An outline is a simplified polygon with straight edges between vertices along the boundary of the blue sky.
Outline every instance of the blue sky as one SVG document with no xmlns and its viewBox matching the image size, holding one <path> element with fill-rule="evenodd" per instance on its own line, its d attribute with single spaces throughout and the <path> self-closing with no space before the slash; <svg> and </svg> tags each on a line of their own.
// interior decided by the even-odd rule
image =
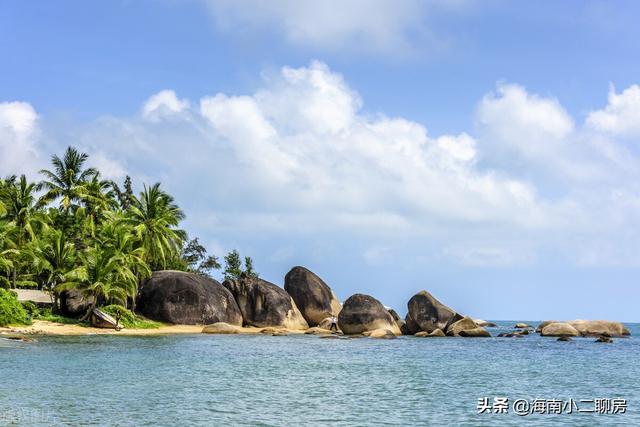
<svg viewBox="0 0 640 427">
<path fill-rule="evenodd" d="M 304 264 L 325 278 L 343 300 L 354 292 L 369 293 L 402 312 L 411 294 L 425 288 L 459 311 L 489 319 L 592 318 L 638 321 L 640 174 L 637 142 L 640 137 L 640 30 L 634 21 L 640 8 L 637 2 L 570 1 L 514 2 L 436 1 L 312 2 L 205 1 L 21 2 L 0 1 L 0 174 L 28 171 L 34 179 L 51 152 L 60 152 L 70 143 L 87 151 L 110 179 L 130 174 L 136 183 L 162 181 L 188 213 L 186 228 L 219 255 L 234 247 L 253 257 L 263 277 L 280 284 L 290 266 Z"/>
</svg>

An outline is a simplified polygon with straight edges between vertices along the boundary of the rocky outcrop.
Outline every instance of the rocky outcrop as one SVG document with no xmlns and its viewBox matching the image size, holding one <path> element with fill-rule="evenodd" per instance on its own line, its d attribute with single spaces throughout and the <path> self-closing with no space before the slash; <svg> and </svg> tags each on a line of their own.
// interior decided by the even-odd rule
<svg viewBox="0 0 640 427">
<path fill-rule="evenodd" d="M 421 331 L 419 326 L 418 325 L 411 317 L 409 313 L 405 316 L 405 322 L 403 326 L 401 327 L 401 331 L 403 335 L 413 335 Z"/>
<path fill-rule="evenodd" d="M 526 329 L 531 327 L 528 324 L 524 323 L 516 323 L 514 327 L 517 329 Z"/>
<path fill-rule="evenodd" d="M 621 337 L 630 335 L 630 331 L 621 322 L 604 320 L 584 320 L 579 319 L 564 322 L 548 320 L 540 323 L 536 329 L 536 332 L 542 333 L 545 327 L 554 323 L 565 323 L 570 325 L 578 331 L 579 335 L 584 336 L 599 336 L 605 334 L 611 336 Z"/>
<path fill-rule="evenodd" d="M 405 321 L 402 319 L 400 317 L 394 309 L 391 308 L 387 310 L 396 323 L 396 324 L 400 330 L 403 335 L 406 334 L 402 331 L 405 329 Z"/>
<path fill-rule="evenodd" d="M 450 336 L 459 336 L 461 332 L 465 330 L 469 330 L 478 328 L 477 324 L 470 317 L 466 316 L 461 319 L 451 324 L 446 330 L 446 334 Z"/>
<path fill-rule="evenodd" d="M 341 304 L 329 286 L 318 276 L 309 270 L 303 267 L 298 266 L 293 268 L 286 274 L 285 279 L 284 288 L 291 297 L 307 322 L 309 326 L 318 326 L 322 320 L 328 317 L 337 316 L 341 309 Z"/>
<path fill-rule="evenodd" d="M 61 292 L 59 296 L 60 311 L 63 316 L 74 318 L 84 316 L 92 305 L 95 300 L 94 297 L 84 297 L 80 291 L 74 290 L 67 290 Z"/>
<path fill-rule="evenodd" d="M 290 329 L 308 329 L 308 324 L 297 307 L 291 296 L 283 289 L 265 280 L 258 278 L 243 277 L 238 279 L 224 281 L 223 286 L 234 296 L 242 315 L 243 325 L 258 327 L 280 327 Z"/>
<path fill-rule="evenodd" d="M 579 336 L 580 334 L 574 327 L 569 324 L 565 322 L 554 322 L 556 323 L 551 323 L 545 326 L 541 331 L 541 336 L 552 336 L 556 337 L 567 336 Z"/>
<path fill-rule="evenodd" d="M 567 322 L 572 326 L 583 336 L 596 336 L 607 335 L 611 337 L 620 337 L 630 335 L 629 331 L 621 322 L 602 320 L 573 320 Z"/>
<path fill-rule="evenodd" d="M 559 323 L 562 321 L 554 320 L 544 320 L 546 321 L 542 321 L 537 327 L 535 331 L 535 332 L 539 333 L 548 325 L 552 323 Z"/>
<path fill-rule="evenodd" d="M 378 300 L 370 296 L 362 294 L 354 294 L 345 301 L 338 317 L 338 324 L 340 329 L 346 334 L 360 334 L 378 329 L 386 329 L 390 331 L 395 335 L 400 335 L 400 330 L 397 325 L 392 316 Z"/>
<path fill-rule="evenodd" d="M 408 303 L 408 318 L 405 322 L 409 325 L 409 318 L 421 331 L 431 332 L 437 329 L 446 330 L 453 323 L 461 319 L 462 316 L 440 302 L 428 292 L 423 290 L 412 297 Z M 407 329 L 410 331 L 414 328 L 410 327 Z"/>
<path fill-rule="evenodd" d="M 218 322 L 223 322 L 234 325 L 242 325 L 241 313 L 232 294 L 217 281 L 196 274 L 177 271 L 157 271 L 141 286 L 137 303 L 137 310 L 150 319 L 177 324 L 212 324 Z"/>
</svg>

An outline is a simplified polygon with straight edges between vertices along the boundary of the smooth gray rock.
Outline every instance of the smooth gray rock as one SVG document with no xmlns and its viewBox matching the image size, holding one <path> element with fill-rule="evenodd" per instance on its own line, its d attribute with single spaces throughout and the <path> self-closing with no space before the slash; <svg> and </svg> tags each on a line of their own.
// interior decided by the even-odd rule
<svg viewBox="0 0 640 427">
<path fill-rule="evenodd" d="M 232 294 L 218 282 L 213 279 L 190 273 L 166 270 L 154 272 L 151 277 L 141 286 L 137 303 L 137 310 L 149 319 L 176 324 L 210 324 L 222 322 L 232 325 L 242 325 L 242 316 L 239 308 Z"/>
</svg>

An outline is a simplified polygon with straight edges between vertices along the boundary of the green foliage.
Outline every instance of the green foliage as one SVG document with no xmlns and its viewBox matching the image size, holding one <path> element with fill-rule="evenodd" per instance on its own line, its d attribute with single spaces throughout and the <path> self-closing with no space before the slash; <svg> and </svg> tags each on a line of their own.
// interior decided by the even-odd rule
<svg viewBox="0 0 640 427">
<path fill-rule="evenodd" d="M 29 316 L 34 317 L 32 316 L 36 316 L 39 314 L 39 310 L 35 303 L 31 301 L 25 301 L 21 303 L 23 307 Z"/>
<path fill-rule="evenodd" d="M 208 277 L 211 277 L 211 272 L 214 270 L 219 270 L 221 266 L 218 259 L 215 255 L 208 255 L 205 247 L 199 243 L 197 236 L 196 238 L 189 240 L 182 250 L 181 259 L 186 266 L 186 270 Z"/>
<path fill-rule="evenodd" d="M 145 260 L 153 271 L 166 268 L 171 259 L 179 255 L 183 242 L 186 238 L 186 233 L 182 230 L 176 228 L 181 220 L 184 219 L 184 214 L 174 202 L 174 199 L 160 188 L 160 184 L 156 183 L 150 187 L 145 187 L 138 197 L 132 197 L 131 205 L 121 221 L 130 227 L 139 242 L 138 246 L 144 250 Z"/>
<path fill-rule="evenodd" d="M 87 153 L 82 153 L 72 147 L 68 147 L 65 152 L 62 158 L 54 154 L 51 159 L 53 170 L 41 170 L 40 172 L 46 179 L 39 185 L 47 191 L 41 199 L 45 202 L 53 202 L 58 200 L 60 208 L 67 213 L 77 207 L 79 202 L 83 200 L 84 196 L 87 192 L 84 186 L 92 177 L 98 174 L 97 170 L 93 168 L 82 169 L 88 158 Z"/>
<path fill-rule="evenodd" d="M 0 289 L 0 326 L 15 325 L 27 325 L 31 323 L 29 319 L 28 314 L 13 292 L 2 289 Z"/>
<path fill-rule="evenodd" d="M 153 329 L 161 327 L 161 323 L 149 320 L 135 314 L 121 305 L 115 305 L 115 304 L 100 308 L 104 312 L 114 317 L 118 322 L 122 326 L 129 329 Z"/>
<path fill-rule="evenodd" d="M 221 267 L 218 257 L 209 254 L 196 238 L 188 241 L 186 232 L 178 227 L 185 216 L 172 197 L 161 188 L 159 183 L 144 187 L 138 195 L 134 193 L 132 180 L 128 175 L 121 185 L 103 179 L 97 169 L 86 167 L 89 155 L 69 146 L 61 156 L 55 155 L 51 157 L 52 168 L 40 171 L 44 179 L 40 182 L 29 182 L 25 176 L 10 176 L 0 180 L 0 289 L 21 287 L 42 289 L 51 293 L 56 308 L 59 292 L 74 289 L 87 296 L 95 297 L 94 307 L 117 304 L 125 310 L 135 301 L 139 284 L 155 270 L 173 268 L 208 276 Z M 225 257 L 225 279 L 246 276 L 257 277 L 250 257 L 241 258 L 236 250 Z M 13 322 L 29 321 L 22 314 L 41 319 L 64 323 L 79 323 L 28 304 L 19 305 L 9 314 Z M 133 321 L 136 327 L 157 327 L 157 323 L 136 317 L 130 318 L 121 313 L 126 322 Z M 3 294 L 3 305 L 11 304 L 9 294 Z"/>
<path fill-rule="evenodd" d="M 252 258 L 248 257 L 244 257 L 244 268 L 239 252 L 234 249 L 224 257 L 225 263 L 225 269 L 223 273 L 225 280 L 237 279 L 244 277 L 259 278 L 258 273 L 254 271 Z"/>
<path fill-rule="evenodd" d="M 72 318 L 68 318 L 57 314 L 53 314 L 50 308 L 44 308 L 39 310 L 37 314 L 33 315 L 33 319 L 42 320 L 56 323 L 67 324 L 73 324 L 83 326 L 89 326 L 89 323 Z"/>
</svg>

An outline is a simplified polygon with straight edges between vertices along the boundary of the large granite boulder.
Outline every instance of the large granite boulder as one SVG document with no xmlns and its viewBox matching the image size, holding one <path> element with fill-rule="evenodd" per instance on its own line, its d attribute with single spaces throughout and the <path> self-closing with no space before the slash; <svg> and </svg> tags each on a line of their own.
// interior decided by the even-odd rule
<svg viewBox="0 0 640 427">
<path fill-rule="evenodd" d="M 491 337 L 491 335 L 487 330 L 482 327 L 478 327 L 471 329 L 463 330 L 459 332 L 459 336 L 464 337 Z"/>
<path fill-rule="evenodd" d="M 285 276 L 284 288 L 291 297 L 307 322 L 311 326 L 316 326 L 320 324 L 323 319 L 333 316 L 337 316 L 341 309 L 341 304 L 329 286 L 319 277 L 309 270 L 303 267 L 298 266 L 291 269 Z"/>
<path fill-rule="evenodd" d="M 386 329 L 390 331 L 395 335 L 401 335 L 400 330 L 392 316 L 378 300 L 370 296 L 362 294 L 354 294 L 345 301 L 338 317 L 338 325 L 344 334 L 361 334 L 368 331 L 373 331 L 377 329 Z"/>
<path fill-rule="evenodd" d="M 539 333 L 548 325 L 552 323 L 558 323 L 562 321 L 556 320 L 547 320 L 540 322 L 537 327 L 535 331 L 535 332 Z"/>
<path fill-rule="evenodd" d="M 446 330 L 446 334 L 450 336 L 459 336 L 462 331 L 475 329 L 479 327 L 470 317 L 466 316 L 461 319 L 449 325 Z"/>
<path fill-rule="evenodd" d="M 541 333 L 542 336 L 551 336 L 556 337 L 569 336 L 578 336 L 581 334 L 574 327 L 569 324 L 565 322 L 555 322 L 547 325 L 542 328 Z"/>
<path fill-rule="evenodd" d="M 223 322 L 233 325 L 242 325 L 242 315 L 232 294 L 216 280 L 191 273 L 176 271 L 157 271 L 141 286 L 137 302 L 137 310 L 150 319 L 177 324 L 211 324 L 219 322 Z"/>
<path fill-rule="evenodd" d="M 579 319 L 564 322 L 551 320 L 547 320 L 540 323 L 535 331 L 542 333 L 545 327 L 554 323 L 565 323 L 570 325 L 579 332 L 580 335 L 585 336 L 599 336 L 605 334 L 612 336 L 625 336 L 630 335 L 630 331 L 620 322 L 603 320 L 584 320 Z"/>
<path fill-rule="evenodd" d="M 223 281 L 223 285 L 234 296 L 242 314 L 244 326 L 265 327 L 283 327 L 289 329 L 306 329 L 310 326 L 300 312 L 291 296 L 283 289 L 269 282 L 259 278 L 241 277 L 243 278 Z"/>
<path fill-rule="evenodd" d="M 409 313 L 406 314 L 404 324 L 401 328 L 401 331 L 403 335 L 413 335 L 419 332 L 421 332 L 419 325 L 412 319 Z"/>
<path fill-rule="evenodd" d="M 616 336 L 618 337 L 630 335 L 629 331 L 621 322 L 602 320 L 574 320 L 566 322 L 575 328 L 582 336 L 596 336 L 607 335 L 612 337 Z"/>
<path fill-rule="evenodd" d="M 236 325 L 232 325 L 222 322 L 218 322 L 213 324 L 204 326 L 202 333 L 211 334 L 239 334 L 243 332 L 242 328 Z"/>
<path fill-rule="evenodd" d="M 61 314 L 66 317 L 76 318 L 84 316 L 92 305 L 95 300 L 93 296 L 87 297 L 83 296 L 81 292 L 76 290 L 65 290 L 60 293 L 59 298 L 59 305 Z"/>
<path fill-rule="evenodd" d="M 408 316 L 413 323 L 422 331 L 431 332 L 436 329 L 440 329 L 444 331 L 453 323 L 461 319 L 462 316 L 440 302 L 428 292 L 423 290 L 412 297 L 408 303 Z M 406 319 L 406 323 L 409 324 L 409 319 Z"/>
</svg>

